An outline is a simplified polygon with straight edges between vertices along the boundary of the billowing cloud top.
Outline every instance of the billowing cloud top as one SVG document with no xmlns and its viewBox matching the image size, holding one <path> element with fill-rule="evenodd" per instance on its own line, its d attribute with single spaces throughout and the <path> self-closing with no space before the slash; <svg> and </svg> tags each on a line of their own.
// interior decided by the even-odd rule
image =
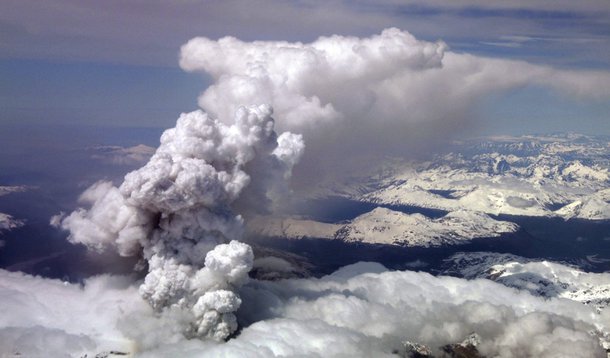
<svg viewBox="0 0 610 358">
<path fill-rule="evenodd" d="M 324 172 L 310 169 L 325 161 L 330 162 L 329 167 L 360 154 L 398 152 L 403 155 L 434 144 L 436 139 L 443 139 L 469 127 L 476 115 L 476 107 L 490 94 L 528 85 L 542 86 L 581 96 L 610 97 L 610 74 L 602 71 L 570 71 L 518 61 L 486 58 L 451 52 L 443 42 L 420 41 L 405 31 L 392 28 L 367 38 L 339 36 L 321 37 L 312 43 L 262 41 L 246 42 L 230 37 L 213 40 L 202 37 L 192 39 L 182 47 L 180 64 L 184 70 L 202 72 L 211 76 L 214 82 L 199 96 L 199 106 L 219 118 L 227 118 L 241 105 L 268 103 L 272 105 L 279 119 L 278 128 L 303 134 L 309 145 L 303 162 L 310 172 Z"/>
<path fill-rule="evenodd" d="M 200 71 L 211 75 L 215 82 L 198 98 L 201 107 L 221 118 L 227 118 L 241 104 L 271 103 L 282 120 L 279 127 L 298 130 L 321 121 L 348 119 L 351 123 L 365 119 L 377 123 L 388 120 L 406 122 L 440 120 L 450 120 L 448 114 L 486 93 L 529 84 L 543 84 L 585 95 L 610 95 L 609 74 L 604 72 L 564 71 L 523 62 L 483 58 L 449 52 L 443 42 L 420 41 L 407 32 L 392 28 L 370 38 L 361 38 L 340 36 L 322 37 L 310 44 L 266 41 L 244 42 L 232 37 L 225 37 L 216 41 L 202 37 L 194 38 L 182 47 L 180 65 L 186 71 Z"/>
<path fill-rule="evenodd" d="M 341 36 L 323 37 L 310 44 L 281 42 L 243 42 L 229 36 L 216 41 L 201 37 L 193 39 L 182 47 L 180 65 L 187 71 L 203 71 L 211 75 L 217 82 L 206 90 L 199 100 L 201 107 L 221 117 L 234 111 L 239 104 L 270 103 L 282 117 L 282 125 L 293 128 L 341 118 L 348 114 L 360 112 L 375 104 L 380 96 L 381 84 L 406 72 L 421 72 L 428 69 L 441 67 L 443 56 L 447 46 L 442 42 L 434 43 L 419 41 L 408 33 L 394 28 L 384 30 L 381 34 L 368 38 L 345 37 Z"/>
</svg>

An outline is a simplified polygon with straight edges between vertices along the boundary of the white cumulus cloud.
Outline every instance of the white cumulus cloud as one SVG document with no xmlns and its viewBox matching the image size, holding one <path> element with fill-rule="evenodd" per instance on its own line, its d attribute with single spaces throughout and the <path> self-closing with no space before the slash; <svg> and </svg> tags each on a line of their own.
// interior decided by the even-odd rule
<svg viewBox="0 0 610 358">
<path fill-rule="evenodd" d="M 406 31 L 390 28 L 377 35 L 362 38 L 335 35 L 318 39 L 310 43 L 271 41 L 245 42 L 230 36 L 214 40 L 203 37 L 194 38 L 182 46 L 180 64 L 184 70 L 201 72 L 211 76 L 213 82 L 199 97 L 200 107 L 221 118 L 226 118 L 241 105 L 268 103 L 273 106 L 278 118 L 278 128 L 303 134 L 308 146 L 303 163 L 309 169 L 297 171 L 301 176 L 311 172 L 319 173 L 320 163 L 327 163 L 327 172 L 337 163 L 348 161 L 351 166 L 363 161 L 357 157 L 363 154 L 396 152 L 402 155 L 417 155 L 417 151 L 432 149 L 436 141 L 468 128 L 476 116 L 477 105 L 490 94 L 530 85 L 549 87 L 566 93 L 597 98 L 608 98 L 610 94 L 610 73 L 602 71 L 570 71 L 519 61 L 487 58 L 450 51 L 443 41 L 433 42 L 419 40 Z"/>
<path fill-rule="evenodd" d="M 319 279 L 296 279 L 277 281 L 250 281 L 239 290 L 240 298 L 232 291 L 223 290 L 209 291 L 200 297 L 194 308 L 197 317 L 203 317 L 203 323 L 218 319 L 223 323 L 214 325 L 218 328 L 234 326 L 237 319 L 244 328 L 238 335 L 222 343 L 211 340 L 188 339 L 183 334 L 185 327 L 190 327 L 190 319 L 180 310 L 170 309 L 156 314 L 141 299 L 134 284 L 125 278 L 103 276 L 88 280 L 82 287 L 57 281 L 0 271 L 0 325 L 0 342 L 9 342 L 0 346 L 1 354 L 55 353 L 59 356 L 90 354 L 113 350 L 135 354 L 143 357 L 198 356 L 239 357 L 285 357 L 292 356 L 323 357 L 391 357 L 404 350 L 405 341 L 423 343 L 438 355 L 442 345 L 460 342 L 474 331 L 481 341 L 477 348 L 482 355 L 505 357 L 606 357 L 599 340 L 610 329 L 608 314 L 598 314 L 590 307 L 562 298 L 543 299 L 484 279 L 469 280 L 405 271 L 386 271 L 380 264 L 360 263 Z M 234 318 L 222 317 L 239 307 Z"/>
</svg>

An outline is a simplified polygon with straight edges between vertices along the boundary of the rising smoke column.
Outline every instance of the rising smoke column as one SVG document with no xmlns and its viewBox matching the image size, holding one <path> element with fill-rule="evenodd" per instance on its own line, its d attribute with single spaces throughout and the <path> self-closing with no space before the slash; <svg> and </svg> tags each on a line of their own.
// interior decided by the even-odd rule
<svg viewBox="0 0 610 358">
<path fill-rule="evenodd" d="M 80 208 L 61 220 L 56 217 L 55 222 L 70 233 L 68 240 L 99 250 L 114 246 L 123 256 L 142 255 L 147 262 L 149 271 L 139 292 L 157 310 L 177 310 L 191 322 L 185 333 L 188 337 L 208 337 L 218 340 L 226 339 L 237 327 L 234 313 L 242 302 L 235 292 L 244 282 L 252 266 L 253 254 L 249 246 L 234 240 L 240 237 L 243 221 L 242 217 L 234 212 L 234 206 L 259 205 L 261 210 L 272 201 L 274 193 L 281 193 L 286 189 L 284 182 L 301 155 L 304 145 L 301 136 L 286 132 L 278 136 L 275 132 L 271 106 L 265 105 L 237 108 L 233 124 L 224 124 L 199 110 L 181 115 L 175 127 L 165 131 L 161 137 L 160 146 L 145 166 L 126 175 L 123 183 L 118 187 L 107 181 L 98 182 L 85 191 L 79 200 L 89 208 Z"/>
<path fill-rule="evenodd" d="M 286 191 L 285 181 L 304 149 L 301 136 L 288 133 L 275 136 L 270 107 L 257 105 L 270 102 L 282 122 L 280 128 L 304 133 L 309 145 L 308 156 L 311 162 L 329 161 L 333 166 L 352 157 L 367 165 L 358 155 L 375 150 L 384 153 L 395 144 L 404 153 L 405 143 L 415 140 L 419 133 L 427 143 L 435 131 L 446 133 L 462 126 L 474 104 L 489 93 L 531 84 L 539 84 L 590 95 L 600 89 L 602 94 L 610 93 L 608 74 L 568 72 L 522 62 L 483 58 L 450 52 L 444 43 L 420 41 L 405 31 L 389 29 L 368 38 L 336 36 L 323 37 L 309 44 L 280 42 L 245 42 L 228 37 L 216 41 L 204 38 L 193 39 L 182 48 L 181 65 L 185 70 L 206 72 L 215 82 L 200 96 L 199 103 L 214 119 L 200 111 L 182 115 L 176 127 L 165 132 L 158 150 L 144 167 L 127 175 L 119 188 L 108 182 L 98 182 L 80 197 L 86 207 L 54 221 L 70 232 L 69 240 L 98 249 L 114 247 L 123 255 L 143 255 L 150 269 L 139 291 L 157 310 L 174 313 L 188 322 L 187 336 L 225 338 L 236 328 L 234 312 L 242 303 L 235 290 L 243 283 L 252 264 L 252 252 L 248 246 L 232 240 L 239 238 L 243 219 L 237 213 L 244 209 L 264 210 Z M 419 127 L 426 129 L 415 134 L 409 134 Z M 321 171 L 308 170 L 319 178 Z"/>
</svg>

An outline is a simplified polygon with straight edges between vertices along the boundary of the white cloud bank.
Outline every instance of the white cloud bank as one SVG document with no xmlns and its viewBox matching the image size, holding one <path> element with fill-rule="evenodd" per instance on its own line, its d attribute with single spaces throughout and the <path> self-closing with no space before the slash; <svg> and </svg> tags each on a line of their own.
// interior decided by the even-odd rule
<svg viewBox="0 0 610 358">
<path fill-rule="evenodd" d="M 99 350 L 133 350 L 131 343 L 116 328 L 118 319 L 128 312 L 134 313 L 141 312 L 149 314 L 151 310 L 138 295 L 136 286 L 130 286 L 131 280 L 120 277 L 101 276 L 87 280 L 84 287 L 53 280 L 0 270 L 0 356 L 6 357 L 19 356 L 33 357 L 42 356 L 67 357 L 79 356 Z"/>
<path fill-rule="evenodd" d="M 194 38 L 182 47 L 180 65 L 184 70 L 206 72 L 216 81 L 198 98 L 200 106 L 220 118 L 229 118 L 239 105 L 271 103 L 280 121 L 278 127 L 300 132 L 320 123 L 342 120 L 351 126 L 366 122 L 375 125 L 382 125 L 388 122 L 414 123 L 437 120 L 448 121 L 461 121 L 455 111 L 488 93 L 530 84 L 548 85 L 558 89 L 586 96 L 610 96 L 610 73 L 599 71 L 565 71 L 518 61 L 485 58 L 451 52 L 443 42 L 420 41 L 407 32 L 392 27 L 377 35 L 366 38 L 340 36 L 322 37 L 311 43 L 268 42 L 262 41 L 244 42 L 232 37 L 225 37 L 216 41 L 202 37 Z"/>
<path fill-rule="evenodd" d="M 459 342 L 474 331 L 482 338 L 478 350 L 482 355 L 505 357 L 604 357 L 605 353 L 599 344 L 599 335 L 610 328 L 608 315 L 594 313 L 593 308 L 565 299 L 546 300 L 485 280 L 470 281 L 448 277 L 435 277 L 425 273 L 388 271 L 378 264 L 359 263 L 320 279 L 296 279 L 272 282 L 251 281 L 240 289 L 242 303 L 236 317 L 245 327 L 237 336 L 222 344 L 211 340 L 186 339 L 182 333 L 191 324 L 179 310 L 167 310 L 161 314 L 153 312 L 139 296 L 135 284 L 129 285 L 126 278 L 104 276 L 88 279 L 84 287 L 0 270 L 0 337 L 0 354 L 34 356 L 42 354 L 56 356 L 92 355 L 106 351 L 130 352 L 142 357 L 196 357 L 203 356 L 226 357 L 286 357 L 290 356 L 319 357 L 392 357 L 394 352 L 403 350 L 402 343 L 407 340 L 425 344 L 438 354 L 440 345 Z M 220 301 L 227 307 L 236 303 L 230 298 L 225 300 L 211 300 L 217 309 Z"/>
</svg>

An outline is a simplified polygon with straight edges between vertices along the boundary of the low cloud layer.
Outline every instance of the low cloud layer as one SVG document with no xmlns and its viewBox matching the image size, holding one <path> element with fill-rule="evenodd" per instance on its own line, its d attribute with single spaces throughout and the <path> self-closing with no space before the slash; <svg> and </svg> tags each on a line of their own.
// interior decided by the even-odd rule
<svg viewBox="0 0 610 358">
<path fill-rule="evenodd" d="M 117 322 L 126 312 L 151 314 L 151 310 L 142 300 L 137 293 L 137 286 L 131 285 L 132 280 L 124 277 L 101 276 L 87 280 L 83 287 L 54 280 L 0 270 L 0 323 L 0 356 L 47 356 L 64 357 L 79 356 L 99 350 L 133 350 L 131 344 L 117 328 Z"/>
<path fill-rule="evenodd" d="M 545 300 L 484 279 L 471 281 L 446 277 L 435 277 L 425 273 L 387 271 L 379 264 L 362 263 L 342 269 L 321 279 L 297 279 L 272 282 L 252 281 L 241 288 L 240 296 L 243 301 L 236 317 L 245 328 L 237 336 L 221 344 L 211 340 L 185 340 L 180 325 L 189 325 L 180 311 L 170 310 L 156 315 L 142 300 L 127 278 L 103 276 L 91 279 L 82 287 L 50 280 L 1 271 L 0 340 L 1 354 L 47 355 L 64 356 L 87 353 L 91 355 L 110 350 L 134 353 L 144 357 L 164 357 L 171 356 L 282 357 L 300 355 L 311 357 L 351 356 L 356 357 L 391 357 L 404 350 L 403 341 L 423 343 L 437 353 L 440 346 L 461 341 L 474 331 L 481 337 L 479 352 L 486 356 L 515 357 L 531 356 L 544 357 L 606 357 L 599 343 L 600 334 L 609 329 L 607 313 L 595 314 L 591 308 L 565 299 Z"/>
</svg>

